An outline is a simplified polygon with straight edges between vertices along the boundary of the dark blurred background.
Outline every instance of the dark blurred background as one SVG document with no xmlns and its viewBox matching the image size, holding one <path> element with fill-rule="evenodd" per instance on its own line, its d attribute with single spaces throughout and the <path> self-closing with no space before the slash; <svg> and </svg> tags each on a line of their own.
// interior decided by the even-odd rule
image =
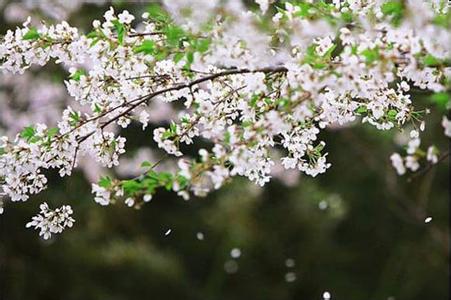
<svg viewBox="0 0 451 300">
<path fill-rule="evenodd" d="M 288 178 L 276 179 L 262 189 L 243 179 L 239 178 L 205 198 L 194 198 L 186 202 L 171 193 L 160 192 L 139 211 L 121 205 L 101 207 L 93 201 L 89 182 L 82 170 L 66 180 L 53 175 L 48 189 L 26 203 L 7 203 L 4 214 L 0 216 L 0 300 L 144 299 L 321 299 L 327 290 L 333 299 L 352 300 L 401 300 L 448 299 L 449 219 L 449 161 L 445 160 L 428 172 L 408 182 L 409 175 L 399 178 L 390 164 L 389 154 L 402 148 L 394 142 L 403 134 L 396 130 L 381 132 L 367 125 L 330 130 L 324 136 L 332 165 L 327 173 L 316 178 L 301 176 L 295 185 L 286 186 Z M 25 227 L 43 200 L 54 207 L 70 203 L 74 209 L 75 227 L 47 241 L 38 238 L 38 233 Z M 446 151 L 449 146 L 440 123 L 444 111 L 429 102 L 429 94 L 417 93 L 413 98 L 419 107 L 431 107 L 427 129 L 422 135 L 422 145 L 433 144 Z M 100 18 L 108 4 L 84 4 L 66 17 L 71 23 L 87 29 L 94 18 Z M 2 6 L 1 33 L 17 25 L 6 16 L 11 1 L 0 1 Z M 123 1 L 114 3 L 117 9 L 127 8 L 137 13 L 145 9 L 145 4 L 127 4 Z M 151 128 L 139 135 L 140 146 L 153 146 Z M 133 147 L 133 139 L 138 140 L 138 129 L 124 132 Z M 38 6 L 29 9 L 33 14 L 47 17 Z M 61 83 L 66 73 L 61 71 L 55 75 Z M 434 219 L 429 223 L 423 222 L 429 215 Z"/>
</svg>

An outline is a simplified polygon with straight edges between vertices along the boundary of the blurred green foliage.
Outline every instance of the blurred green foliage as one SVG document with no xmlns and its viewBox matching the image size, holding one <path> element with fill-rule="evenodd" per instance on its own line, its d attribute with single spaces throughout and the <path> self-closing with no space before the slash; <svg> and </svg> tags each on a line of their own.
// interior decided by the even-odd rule
<svg viewBox="0 0 451 300">
<path fill-rule="evenodd" d="M 243 179 L 236 180 L 223 189 L 207 197 L 184 201 L 170 193 L 161 193 L 139 211 L 120 205 L 105 208 L 97 205 L 91 199 L 89 184 L 80 176 L 65 180 L 54 178 L 48 191 L 24 205 L 9 205 L 1 219 L 1 276 L 3 299 L 318 299 L 324 290 L 330 291 L 335 299 L 387 299 L 391 296 L 397 299 L 447 299 L 447 275 L 448 170 L 446 162 L 411 183 L 395 175 L 386 157 L 393 149 L 392 134 L 380 135 L 371 128 L 363 127 L 330 132 L 328 149 L 333 166 L 326 175 L 315 179 L 302 177 L 297 187 L 288 188 L 275 180 L 262 190 Z M 71 202 L 75 210 L 76 226 L 48 243 L 38 239 L 35 232 L 25 229 L 23 225 L 37 209 L 41 199 L 56 205 Z M 229 252 L 232 248 L 241 248 L 242 256 L 236 260 L 238 270 L 230 275 L 223 266 L 232 259 Z M 286 272 L 295 272 L 295 282 L 285 282 Z M 295 266 L 291 268 L 284 266 L 287 258 L 294 258 Z M 424 216 L 434 216 L 430 224 L 423 224 Z M 204 234 L 203 241 L 196 238 L 198 231 Z M 164 236 L 169 228 L 173 232 Z"/>
</svg>

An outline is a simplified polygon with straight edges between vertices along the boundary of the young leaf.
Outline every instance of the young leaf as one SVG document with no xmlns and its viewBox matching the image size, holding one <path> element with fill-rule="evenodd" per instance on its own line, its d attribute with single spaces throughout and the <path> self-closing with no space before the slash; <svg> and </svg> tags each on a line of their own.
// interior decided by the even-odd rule
<svg viewBox="0 0 451 300">
<path fill-rule="evenodd" d="M 31 27 L 29 30 L 23 37 L 24 40 L 36 40 L 40 38 L 40 34 L 39 33 L 35 27 Z"/>
<path fill-rule="evenodd" d="M 117 20 L 113 20 L 112 22 L 114 26 L 117 33 L 117 36 L 119 44 L 122 45 L 123 43 L 125 31 L 125 26 Z"/>
<path fill-rule="evenodd" d="M 391 16 L 391 21 L 393 25 L 397 26 L 401 23 L 404 13 L 404 6 L 403 1 L 397 0 L 395 1 L 388 1 L 381 6 L 381 10 L 383 14 L 387 16 Z"/>
<path fill-rule="evenodd" d="M 151 4 L 150 6 L 149 4 L 147 11 L 149 14 L 149 18 L 152 20 L 159 22 L 164 22 L 168 21 L 169 17 L 167 13 L 157 4 Z"/>
<path fill-rule="evenodd" d="M 208 51 L 211 41 L 210 39 L 199 39 L 201 40 L 197 40 L 195 47 L 198 52 L 203 53 L 207 51 Z"/>
<path fill-rule="evenodd" d="M 36 131 L 34 127 L 33 126 L 30 126 L 26 127 L 21 131 L 20 136 L 28 141 L 32 140 L 36 133 Z"/>
<path fill-rule="evenodd" d="M 193 63 L 194 59 L 194 53 L 190 51 L 191 52 L 187 52 L 186 56 L 188 65 L 191 65 Z"/>
<path fill-rule="evenodd" d="M 128 195 L 130 195 L 137 192 L 141 189 L 141 183 L 138 182 L 134 180 L 126 180 L 122 182 L 122 187 L 127 194 Z"/>
<path fill-rule="evenodd" d="M 429 54 L 425 56 L 423 62 L 426 66 L 436 66 L 441 64 L 440 60 L 432 55 L 430 54 Z"/>
<path fill-rule="evenodd" d="M 148 161 L 145 161 L 141 163 L 141 167 L 143 168 L 152 167 L 152 163 Z"/>
<path fill-rule="evenodd" d="M 106 176 L 102 177 L 101 177 L 98 183 L 98 185 L 104 188 L 109 188 L 111 186 L 112 180 L 110 177 Z"/>
<path fill-rule="evenodd" d="M 141 45 L 137 46 L 136 45 L 133 49 L 134 53 L 138 53 L 153 54 L 155 53 L 155 42 L 151 40 L 144 40 Z"/>
<path fill-rule="evenodd" d="M 363 114 L 367 112 L 367 107 L 362 105 L 363 106 L 358 107 L 356 111 L 356 113 Z"/>
<path fill-rule="evenodd" d="M 168 45 L 172 47 L 176 47 L 178 46 L 180 41 L 185 35 L 185 33 L 182 28 L 173 25 L 169 25 L 165 30 L 165 33 Z"/>
<path fill-rule="evenodd" d="M 71 74 L 69 78 L 76 81 L 80 81 L 81 77 L 81 76 L 85 76 L 86 74 L 86 72 L 82 69 L 80 69 L 78 70 L 72 74 Z"/>
<path fill-rule="evenodd" d="M 376 47 L 377 48 L 370 49 L 366 49 L 361 52 L 361 55 L 365 57 L 366 61 L 367 64 L 371 64 L 376 61 L 380 59 L 379 49 Z"/>
<path fill-rule="evenodd" d="M 49 128 L 47 131 L 47 136 L 50 138 L 54 137 L 59 131 L 60 130 L 56 127 L 52 127 L 54 128 Z"/>
<path fill-rule="evenodd" d="M 178 52 L 174 55 L 173 59 L 175 63 L 177 63 L 184 57 L 184 53 L 182 52 Z"/>
</svg>

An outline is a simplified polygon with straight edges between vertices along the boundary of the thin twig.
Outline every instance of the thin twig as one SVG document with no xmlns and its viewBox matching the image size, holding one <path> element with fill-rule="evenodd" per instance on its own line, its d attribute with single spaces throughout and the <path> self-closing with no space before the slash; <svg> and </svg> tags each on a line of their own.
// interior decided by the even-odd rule
<svg viewBox="0 0 451 300">
<path fill-rule="evenodd" d="M 407 180 L 409 182 L 410 182 L 419 177 L 426 174 L 428 172 L 436 165 L 447 158 L 451 154 L 450 150 L 448 150 L 439 157 L 436 163 L 431 163 L 421 170 L 411 175 Z"/>
</svg>

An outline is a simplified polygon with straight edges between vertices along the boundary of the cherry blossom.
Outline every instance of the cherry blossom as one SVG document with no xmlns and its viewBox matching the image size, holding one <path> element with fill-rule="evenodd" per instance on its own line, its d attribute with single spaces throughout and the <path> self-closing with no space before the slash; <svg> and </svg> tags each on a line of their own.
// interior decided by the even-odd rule
<svg viewBox="0 0 451 300">
<path fill-rule="evenodd" d="M 220 188 L 235 176 L 244 176 L 261 187 L 269 182 L 277 165 L 315 177 L 333 167 L 328 161 L 327 143 L 321 133 L 331 128 L 367 123 L 379 130 L 402 129 L 407 123 L 424 131 L 426 110 L 418 110 L 410 90 L 419 89 L 446 94 L 451 69 L 448 65 L 451 37 L 449 29 L 438 21 L 447 11 L 447 7 L 416 0 L 404 1 L 402 5 L 392 5 L 390 1 L 335 1 L 331 4 L 324 1 L 273 3 L 269 1 L 256 1 L 260 10 L 248 11 L 241 1 L 164 1 L 164 7 L 144 14 L 139 20 L 127 11 L 118 13 L 111 7 L 104 15 L 104 20 L 93 20 L 92 32 L 84 33 L 66 23 L 33 25 L 29 19 L 22 27 L 5 32 L 0 45 L 0 69 L 4 74 L 22 76 L 33 66 L 43 66 L 50 62 L 62 65 L 68 72 L 64 85 L 72 99 L 55 126 L 38 122 L 26 127 L 18 134 L 2 138 L 0 146 L 0 190 L 11 201 L 25 201 L 47 187 L 46 169 L 57 169 L 61 176 L 70 176 L 83 157 L 89 157 L 105 168 L 117 167 L 126 151 L 126 139 L 120 134 L 135 122 L 145 131 L 161 109 L 169 113 L 150 135 L 158 148 L 165 153 L 161 159 L 142 163 L 144 171 L 131 179 L 102 178 L 91 186 L 95 201 L 103 206 L 119 202 L 137 208 L 150 201 L 158 189 L 172 190 L 186 200 L 192 195 L 201 196 Z M 419 130 L 412 130 L 405 157 L 395 153 L 390 158 L 398 174 L 419 171 L 423 159 L 434 164 L 440 160 L 440 151 L 434 147 L 422 150 Z M 178 160 L 177 168 L 169 170 L 154 169 L 167 157 Z M 196 155 L 189 155 L 184 149 L 201 141 L 209 144 Z M 442 123 L 447 137 L 451 136 L 449 121 L 445 116 Z M 190 13 L 184 14 L 186 6 L 190 6 Z M 258 25 L 266 21 L 265 29 Z"/>
<path fill-rule="evenodd" d="M 39 235 L 45 239 L 49 239 L 52 234 L 60 233 L 67 227 L 72 227 L 75 220 L 70 216 L 74 213 L 69 205 L 63 206 L 54 210 L 50 209 L 47 203 L 43 202 L 40 206 L 40 213 L 32 218 L 32 221 L 26 224 L 26 228 L 33 227 L 40 230 Z"/>
</svg>

